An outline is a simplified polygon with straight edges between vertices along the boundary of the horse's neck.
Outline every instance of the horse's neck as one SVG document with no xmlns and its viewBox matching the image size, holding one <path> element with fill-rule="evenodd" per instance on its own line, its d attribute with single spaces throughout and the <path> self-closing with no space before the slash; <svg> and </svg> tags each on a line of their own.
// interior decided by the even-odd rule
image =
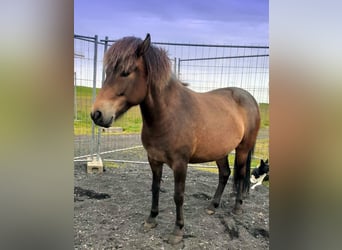
<svg viewBox="0 0 342 250">
<path fill-rule="evenodd" d="M 163 89 L 159 89 L 151 87 L 148 94 L 145 99 L 140 105 L 141 111 L 143 117 L 143 121 L 148 125 L 152 125 L 157 126 L 161 123 L 165 123 L 168 119 L 172 119 L 172 110 L 173 110 L 171 106 L 176 104 L 179 93 L 180 92 L 185 90 L 182 90 L 183 86 L 171 79 L 168 86 L 164 87 Z"/>
</svg>

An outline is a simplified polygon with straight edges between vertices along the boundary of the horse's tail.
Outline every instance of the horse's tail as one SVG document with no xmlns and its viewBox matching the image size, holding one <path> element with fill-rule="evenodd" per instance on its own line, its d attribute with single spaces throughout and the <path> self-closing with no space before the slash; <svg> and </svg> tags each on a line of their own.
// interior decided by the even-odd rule
<svg viewBox="0 0 342 250">
<path fill-rule="evenodd" d="M 250 188 L 250 183 L 251 167 L 251 162 L 254 151 L 255 145 L 253 147 L 248 153 L 246 164 L 246 174 L 244 180 L 243 189 L 243 193 L 248 193 Z"/>
<path fill-rule="evenodd" d="M 246 161 L 246 168 L 245 175 L 243 181 L 242 193 L 245 194 L 249 193 L 250 185 L 251 165 L 252 156 L 253 156 L 255 144 L 248 152 L 247 158 Z M 239 171 L 236 160 L 235 159 L 234 166 L 234 188 L 237 192 L 240 181 L 239 183 L 238 179 L 239 181 Z"/>
</svg>

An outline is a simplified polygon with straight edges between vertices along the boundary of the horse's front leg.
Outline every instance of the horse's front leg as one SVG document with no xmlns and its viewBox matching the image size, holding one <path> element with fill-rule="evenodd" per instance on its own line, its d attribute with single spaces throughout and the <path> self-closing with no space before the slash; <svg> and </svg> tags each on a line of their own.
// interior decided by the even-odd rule
<svg viewBox="0 0 342 250">
<path fill-rule="evenodd" d="M 184 198 L 185 184 L 187 168 L 187 162 L 178 162 L 173 164 L 172 163 L 172 167 L 174 175 L 174 201 L 176 205 L 176 220 L 174 229 L 170 236 L 168 240 L 169 243 L 173 245 L 178 243 L 183 239 L 184 229 L 184 221 L 183 208 Z"/>
<path fill-rule="evenodd" d="M 157 226 L 157 223 L 156 218 L 159 212 L 159 195 L 161 178 L 162 178 L 163 163 L 153 160 L 150 158 L 148 158 L 152 172 L 153 176 L 152 185 L 152 204 L 150 214 L 144 224 L 144 228 L 148 230 Z"/>
</svg>

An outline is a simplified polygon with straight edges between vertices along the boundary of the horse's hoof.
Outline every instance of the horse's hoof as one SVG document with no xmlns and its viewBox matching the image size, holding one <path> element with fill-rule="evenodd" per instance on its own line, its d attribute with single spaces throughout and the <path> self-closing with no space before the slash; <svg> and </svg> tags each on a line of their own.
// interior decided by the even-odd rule
<svg viewBox="0 0 342 250">
<path fill-rule="evenodd" d="M 184 232 L 184 228 L 181 229 L 177 226 L 176 225 L 173 231 L 170 235 L 168 239 L 168 243 L 172 245 L 175 245 L 182 241 Z"/>
<path fill-rule="evenodd" d="M 209 215 L 213 215 L 215 212 L 215 208 L 212 204 L 208 206 L 206 210 L 207 214 Z"/>
<path fill-rule="evenodd" d="M 149 230 L 156 227 L 157 225 L 157 223 L 155 219 L 148 218 L 144 223 L 144 230 L 148 231 Z"/>
<path fill-rule="evenodd" d="M 237 215 L 241 215 L 243 212 L 244 211 L 240 208 L 237 208 L 235 207 L 232 212 Z"/>
<path fill-rule="evenodd" d="M 206 211 L 208 215 L 212 215 L 216 212 L 215 211 L 208 208 L 207 207 Z"/>
<path fill-rule="evenodd" d="M 182 241 L 183 237 L 183 236 L 171 234 L 168 239 L 168 243 L 172 245 L 175 245 Z"/>
<path fill-rule="evenodd" d="M 211 203 L 207 208 L 206 211 L 208 215 L 213 215 L 214 214 L 216 210 L 215 205 Z"/>
</svg>

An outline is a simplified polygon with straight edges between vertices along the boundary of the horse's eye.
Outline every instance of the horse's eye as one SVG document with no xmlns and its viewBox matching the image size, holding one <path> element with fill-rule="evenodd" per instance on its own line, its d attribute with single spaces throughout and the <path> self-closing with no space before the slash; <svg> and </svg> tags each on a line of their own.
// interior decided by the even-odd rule
<svg viewBox="0 0 342 250">
<path fill-rule="evenodd" d="M 126 77 L 130 75 L 130 72 L 123 71 L 120 75 L 122 77 Z"/>
</svg>

